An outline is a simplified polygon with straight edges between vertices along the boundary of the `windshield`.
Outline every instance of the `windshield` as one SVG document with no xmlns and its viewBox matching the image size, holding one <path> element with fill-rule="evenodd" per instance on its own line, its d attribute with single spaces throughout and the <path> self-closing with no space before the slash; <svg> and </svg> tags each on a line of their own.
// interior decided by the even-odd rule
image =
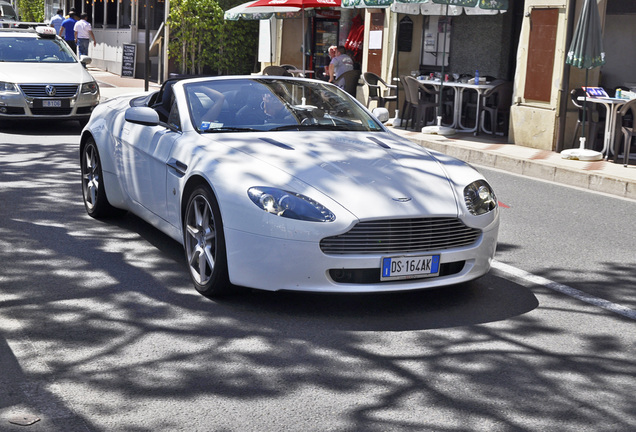
<svg viewBox="0 0 636 432">
<path fill-rule="evenodd" d="M 60 39 L 51 39 L 28 37 L 2 37 L 0 40 L 0 62 L 33 62 L 37 63 L 41 62 L 52 63 L 73 63 L 77 61 L 65 42 Z"/>
<path fill-rule="evenodd" d="M 0 4 L 0 20 L 15 21 L 17 20 L 17 16 L 12 6 L 8 4 Z"/>
<path fill-rule="evenodd" d="M 236 79 L 201 81 L 184 85 L 187 97 L 192 121 L 198 131 L 204 133 L 231 131 L 316 130 L 365 131 L 383 131 L 381 124 L 351 99 L 348 94 L 336 87 L 319 81 L 300 81 L 284 79 L 247 79 Z"/>
</svg>

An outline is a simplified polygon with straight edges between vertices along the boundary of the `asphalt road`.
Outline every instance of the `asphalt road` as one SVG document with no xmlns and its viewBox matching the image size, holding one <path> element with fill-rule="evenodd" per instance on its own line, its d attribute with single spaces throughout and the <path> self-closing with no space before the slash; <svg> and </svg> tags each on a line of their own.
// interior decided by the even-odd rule
<svg viewBox="0 0 636 432">
<path fill-rule="evenodd" d="M 636 431 L 636 292 L 635 237 L 629 223 L 636 211 L 636 203 L 484 169 L 503 204 L 500 243 L 494 270 L 478 281 L 450 289 L 386 295 L 320 295 L 247 291 L 216 302 L 199 296 L 191 286 L 180 245 L 132 215 L 100 222 L 87 217 L 82 203 L 78 159 L 78 123 L 13 126 L 0 133 L 0 431 L 519 431 Z M 28 428 L 11 422 L 39 420 Z"/>
</svg>

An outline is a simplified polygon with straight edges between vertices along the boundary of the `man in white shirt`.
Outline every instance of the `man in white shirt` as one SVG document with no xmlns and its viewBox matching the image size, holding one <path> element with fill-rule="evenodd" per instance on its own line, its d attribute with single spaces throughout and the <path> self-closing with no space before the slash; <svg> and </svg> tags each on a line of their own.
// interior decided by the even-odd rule
<svg viewBox="0 0 636 432">
<path fill-rule="evenodd" d="M 343 73 L 354 69 L 353 60 L 346 54 L 346 50 L 344 46 L 338 46 L 337 49 L 336 56 L 332 58 L 329 67 L 329 82 L 335 83 L 339 87 L 344 89 L 344 80 L 340 79 Z"/>
<path fill-rule="evenodd" d="M 50 26 L 55 28 L 56 34 L 59 34 L 62 22 L 63 22 L 64 18 L 62 9 L 58 9 L 56 15 L 52 17 L 49 23 Z"/>
<path fill-rule="evenodd" d="M 92 29 L 91 24 L 87 20 L 88 14 L 83 12 L 80 16 L 80 20 L 75 23 L 74 29 L 75 37 L 75 41 L 77 44 L 80 56 L 83 55 L 88 55 L 88 47 L 91 38 L 93 41 L 93 45 L 96 46 L 96 41 Z"/>
</svg>

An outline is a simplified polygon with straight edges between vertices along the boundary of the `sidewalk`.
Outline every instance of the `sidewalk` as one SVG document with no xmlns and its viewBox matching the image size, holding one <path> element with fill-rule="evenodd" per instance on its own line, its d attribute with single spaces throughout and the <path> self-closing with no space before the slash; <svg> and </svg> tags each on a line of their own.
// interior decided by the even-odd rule
<svg viewBox="0 0 636 432">
<path fill-rule="evenodd" d="M 461 133 L 451 136 L 428 135 L 389 126 L 389 129 L 402 136 L 425 147 L 462 159 L 472 164 L 499 169 L 509 172 L 558 183 L 636 200 L 636 165 L 625 167 L 620 163 L 605 161 L 590 162 L 562 159 L 558 153 L 511 144 L 501 137 L 493 138 L 486 135 L 475 137 L 470 133 Z M 102 100 L 128 94 L 139 94 L 144 92 L 144 79 L 123 78 L 118 75 L 95 68 L 89 67 L 89 71 L 99 83 Z M 157 91 L 161 86 L 149 81 L 149 91 Z"/>
</svg>

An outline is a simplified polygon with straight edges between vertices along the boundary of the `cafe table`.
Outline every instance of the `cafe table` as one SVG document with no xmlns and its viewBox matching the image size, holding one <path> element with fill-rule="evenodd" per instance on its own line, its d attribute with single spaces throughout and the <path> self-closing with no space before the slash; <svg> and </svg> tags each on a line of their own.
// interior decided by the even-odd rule
<svg viewBox="0 0 636 432">
<path fill-rule="evenodd" d="M 582 96 L 577 99 L 582 102 L 586 101 L 590 103 L 602 104 L 606 110 L 606 115 L 604 135 L 603 148 L 601 152 L 604 156 L 606 160 L 607 160 L 611 151 L 612 155 L 615 151 L 615 145 L 616 119 L 617 113 L 621 106 L 630 100 L 628 99 L 601 97 L 584 97 Z"/>
<path fill-rule="evenodd" d="M 472 83 L 466 83 L 451 81 L 443 82 L 443 86 L 453 88 L 454 92 L 454 99 L 453 122 L 451 127 L 463 132 L 477 132 L 480 126 L 478 119 L 479 109 L 483 95 L 487 90 L 492 89 L 495 85 L 490 82 L 476 84 Z M 477 95 L 477 102 L 475 110 L 475 125 L 472 127 L 468 127 L 462 124 L 461 119 L 463 99 L 465 91 L 476 91 Z M 421 76 L 417 81 L 422 85 L 429 85 L 434 87 L 438 93 L 442 85 L 439 79 L 432 80 L 428 79 L 421 79 Z"/>
</svg>

